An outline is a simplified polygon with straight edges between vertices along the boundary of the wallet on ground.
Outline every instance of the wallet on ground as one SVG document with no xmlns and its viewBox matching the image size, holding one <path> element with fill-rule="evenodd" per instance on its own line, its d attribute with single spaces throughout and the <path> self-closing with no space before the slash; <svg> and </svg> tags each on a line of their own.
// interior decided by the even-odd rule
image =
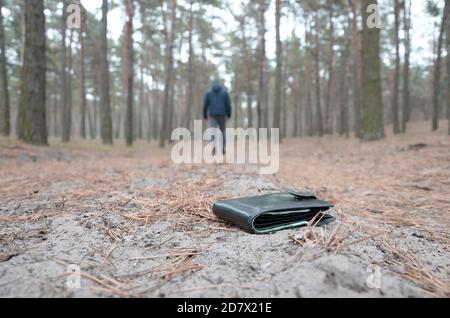
<svg viewBox="0 0 450 318">
<path fill-rule="evenodd" d="M 336 219 L 334 217 L 323 213 L 333 207 L 330 203 L 318 199 L 312 194 L 301 192 L 292 191 L 290 192 L 276 193 L 259 196 L 250 197 L 220 201 L 214 204 L 213 211 L 216 216 L 235 225 L 251 233 L 260 234 L 267 234 L 286 229 L 295 228 L 308 225 L 309 222 L 314 219 L 318 221 L 317 226 L 321 226 L 332 222 Z"/>
</svg>

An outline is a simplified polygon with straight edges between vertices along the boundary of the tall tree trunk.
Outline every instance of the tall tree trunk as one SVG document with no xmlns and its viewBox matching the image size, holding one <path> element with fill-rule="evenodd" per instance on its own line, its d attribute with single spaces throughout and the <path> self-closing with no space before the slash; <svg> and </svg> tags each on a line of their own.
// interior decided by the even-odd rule
<svg viewBox="0 0 450 318">
<path fill-rule="evenodd" d="M 61 114 L 60 112 L 61 118 L 62 140 L 65 144 L 70 141 L 71 115 L 69 110 L 68 97 L 68 91 L 67 82 L 68 78 L 67 69 L 67 46 L 66 42 L 67 34 L 67 2 L 63 1 L 62 13 L 61 18 L 61 63 L 60 78 Z"/>
<path fill-rule="evenodd" d="M 151 96 L 151 92 L 148 86 L 146 84 L 145 89 L 145 104 L 147 113 L 146 138 L 147 142 L 151 142 L 152 138 L 152 115 L 153 117 L 152 111 Z"/>
<path fill-rule="evenodd" d="M 432 130 L 434 131 L 438 130 L 439 126 L 440 101 L 441 85 L 440 81 L 441 77 L 441 59 L 444 36 L 446 21 L 448 13 L 448 0 L 446 0 L 446 6 L 445 6 L 439 33 L 438 41 L 437 46 L 437 55 L 434 68 L 433 86 L 432 109 Z"/>
<path fill-rule="evenodd" d="M 363 97 L 361 131 L 360 139 L 368 141 L 384 138 L 383 107 L 381 79 L 380 44 L 380 29 L 376 28 L 371 28 L 367 22 L 370 14 L 368 7 L 373 4 L 378 5 L 378 0 L 362 0 L 363 31 L 362 38 L 363 77 Z"/>
<path fill-rule="evenodd" d="M 175 30 L 177 2 L 178 1 L 172 0 L 171 5 L 171 21 L 170 30 L 166 30 L 166 41 L 165 64 L 165 83 L 164 90 L 163 103 L 162 108 L 163 114 L 160 137 L 160 147 L 164 148 L 166 143 L 169 132 L 171 118 L 169 117 L 170 107 L 170 96 L 172 80 L 172 76 L 174 65 L 174 52 Z"/>
<path fill-rule="evenodd" d="M 348 104 L 349 88 L 348 73 L 349 65 L 350 45 L 350 41 L 348 36 L 344 45 L 344 49 L 342 53 L 341 62 L 341 70 L 339 87 L 340 95 L 339 103 L 340 105 L 340 128 L 339 132 L 341 136 L 345 135 L 348 139 L 350 134 L 349 121 L 349 109 Z"/>
<path fill-rule="evenodd" d="M 119 99 L 115 94 L 112 94 L 112 101 L 113 109 L 112 107 L 113 130 L 114 138 L 119 140 L 122 127 L 123 127 L 124 134 L 125 140 L 127 137 L 127 111 L 128 86 L 127 61 L 128 57 L 127 56 L 128 53 L 126 43 L 125 45 L 127 35 L 126 32 L 126 24 L 122 30 L 122 35 L 123 43 L 121 52 L 122 66 L 122 70 L 120 78 L 121 82 L 120 88 L 121 94 Z M 118 104 L 117 99 L 120 101 L 118 106 L 113 106 Z M 123 116 L 121 115 L 126 114 Z"/>
<path fill-rule="evenodd" d="M 62 142 L 66 142 L 70 141 L 72 128 L 72 119 L 73 97 L 72 85 L 73 57 L 72 49 L 73 39 L 73 30 L 74 29 L 70 30 L 69 43 L 67 55 L 67 107 L 66 111 L 67 113 L 65 117 L 66 123 L 66 132 L 68 139 Z"/>
<path fill-rule="evenodd" d="M 359 0 L 349 0 L 349 4 L 352 12 L 352 45 L 353 57 L 352 74 L 353 72 L 352 81 L 353 101 L 354 123 L 354 131 L 357 136 L 361 135 L 360 134 L 361 126 L 361 121 L 362 99 L 361 95 L 362 87 L 362 56 L 361 49 L 360 36 L 358 28 L 358 11 L 357 7 L 359 4 Z"/>
<path fill-rule="evenodd" d="M 9 136 L 11 131 L 10 118 L 10 102 L 8 84 L 7 66 L 7 62 L 5 48 L 5 34 L 3 18 L 2 10 L 3 6 L 3 0 L 0 0 L 0 135 Z"/>
<path fill-rule="evenodd" d="M 94 126 L 93 124 L 94 138 L 92 139 L 96 139 L 98 137 L 96 136 L 101 136 L 100 131 L 100 123 L 101 119 L 100 112 L 100 98 L 98 98 L 94 97 L 93 108 L 93 120 Z"/>
<path fill-rule="evenodd" d="M 87 118 L 88 126 L 89 130 L 89 134 L 91 139 L 95 139 L 95 127 L 93 117 L 91 112 L 89 108 L 89 107 L 86 108 Z"/>
<path fill-rule="evenodd" d="M 283 63 L 282 66 L 282 84 L 281 105 L 282 113 L 281 130 L 281 134 L 282 138 L 286 138 L 287 136 L 287 111 L 288 113 L 287 104 L 288 74 L 287 63 Z M 288 50 L 287 45 L 282 45 L 282 59 L 286 61 L 287 61 L 287 52 Z"/>
<path fill-rule="evenodd" d="M 295 137 L 300 137 L 303 135 L 303 131 L 304 125 L 303 126 L 304 118 L 304 113 L 303 113 L 305 106 L 305 85 L 304 81 L 306 81 L 306 76 L 304 73 L 304 66 L 300 64 L 298 72 L 296 78 L 296 83 L 294 83 L 294 97 L 297 102 L 294 106 L 297 111 L 294 119 L 295 121 L 294 125 Z M 306 51 L 303 56 L 303 61 L 300 55 L 299 58 L 298 63 L 305 63 L 306 55 Z M 301 41 L 298 49 L 300 53 L 301 50 Z"/>
<path fill-rule="evenodd" d="M 125 28 L 125 38 L 124 36 L 126 54 L 125 52 L 125 69 L 124 71 L 126 75 L 126 119 L 125 132 L 126 142 L 127 146 L 132 146 L 134 141 L 133 120 L 133 106 L 134 96 L 133 92 L 134 80 L 134 63 L 133 40 L 133 27 L 134 7 L 133 0 L 125 0 L 125 5 L 127 18 Z"/>
<path fill-rule="evenodd" d="M 18 129 L 20 138 L 25 142 L 37 145 L 47 145 L 46 104 L 46 51 L 45 22 L 44 5 L 43 0 L 36 0 L 34 1 L 24 1 L 23 7 L 24 13 L 24 36 L 23 59 L 18 121 Z"/>
<path fill-rule="evenodd" d="M 153 116 L 152 112 L 151 93 L 150 87 L 146 85 L 145 88 L 145 93 L 146 91 L 145 98 L 145 104 L 147 116 L 147 124 L 143 127 L 146 127 L 145 132 L 145 139 L 149 144 L 152 140 L 152 116 Z"/>
<path fill-rule="evenodd" d="M 87 106 L 86 93 L 86 88 L 85 63 L 85 20 L 86 19 L 85 12 L 83 6 L 82 8 L 81 15 L 81 23 L 79 31 L 80 54 L 79 59 L 80 88 L 80 103 L 81 107 L 80 108 L 81 112 L 80 117 L 80 137 L 85 140 L 86 136 L 86 110 Z"/>
<path fill-rule="evenodd" d="M 311 96 L 312 88 L 312 69 L 311 65 L 312 61 L 311 36 L 311 35 L 306 18 L 305 21 L 305 48 L 306 46 L 304 67 L 305 81 L 304 87 L 305 95 L 305 132 L 306 136 L 311 137 L 314 132 L 313 118 L 312 103 L 312 94 Z"/>
<path fill-rule="evenodd" d="M 174 103 L 175 93 L 176 79 L 175 72 L 176 71 L 172 70 L 171 78 L 169 87 L 170 87 L 169 95 L 168 116 L 168 125 L 166 131 L 166 137 L 165 137 L 169 144 L 171 143 L 171 132 L 177 119 L 174 110 Z"/>
<path fill-rule="evenodd" d="M 18 108 L 16 120 L 16 133 L 19 140 L 25 140 L 26 136 L 25 135 L 29 132 L 29 127 L 27 127 L 29 123 L 27 116 L 27 104 L 21 102 L 20 98 Z M 20 73 L 21 79 L 21 86 L 23 81 L 23 75 L 25 63 L 25 53 L 26 35 L 27 37 L 26 30 L 26 13 L 25 0 L 21 4 L 21 22 L 20 20 L 21 25 L 20 30 L 21 28 L 21 46 L 20 53 L 21 75 Z M 22 87 L 19 88 L 22 90 Z"/>
<path fill-rule="evenodd" d="M 265 17 L 266 7 L 266 0 L 259 0 L 259 22 L 258 26 L 259 40 L 258 52 L 259 50 L 258 62 L 259 66 L 258 87 L 258 98 L 257 102 L 258 122 L 258 128 L 268 128 L 268 114 L 264 104 L 266 89 L 266 82 L 265 78 L 266 68 L 266 39 L 265 41 L 266 29 Z"/>
<path fill-rule="evenodd" d="M 59 113 L 60 99 L 61 97 L 59 93 L 59 82 L 60 78 L 57 76 L 61 74 L 56 74 L 56 75 L 53 82 L 53 89 L 52 89 L 54 97 L 53 99 L 52 116 L 52 127 L 53 131 L 52 131 L 54 138 L 58 137 L 59 133 Z M 58 63 L 58 54 L 57 50 L 53 50 L 52 53 L 52 60 L 54 61 L 55 65 Z"/>
<path fill-rule="evenodd" d="M 410 37 L 411 23 L 411 11 L 412 1 L 404 0 L 403 3 L 404 16 L 403 20 L 404 24 L 404 32 L 405 36 L 404 41 L 404 45 L 405 49 L 404 54 L 403 79 L 403 96 L 402 113 L 401 130 L 404 134 L 407 128 L 407 124 L 410 120 L 410 57 L 411 41 Z"/>
<path fill-rule="evenodd" d="M 152 131 L 153 139 L 158 140 L 159 136 L 160 129 L 159 125 L 160 121 L 161 118 L 159 108 L 160 110 L 160 96 L 158 86 L 158 80 L 154 75 L 153 78 L 153 90 L 152 94 L 153 98 L 153 110 Z"/>
<path fill-rule="evenodd" d="M 145 70 L 144 59 L 145 61 L 144 54 L 145 47 L 144 44 L 142 48 L 143 50 L 141 56 L 140 69 L 139 73 L 140 71 L 139 97 L 139 101 L 137 115 L 134 117 L 137 124 L 137 131 L 136 135 L 138 139 L 143 139 L 144 132 L 143 132 L 144 110 L 144 106 L 146 102 L 145 89 Z"/>
<path fill-rule="evenodd" d="M 54 92 L 53 102 L 52 111 L 52 116 L 53 126 L 52 124 L 53 132 L 53 136 L 56 137 L 57 137 L 58 133 L 58 110 L 57 112 L 58 106 L 58 96 L 57 92 Z M 54 87 L 57 87 L 57 83 L 54 83 Z"/>
<path fill-rule="evenodd" d="M 316 106 L 316 112 L 317 132 L 320 137 L 322 137 L 324 133 L 323 126 L 322 112 L 321 99 L 321 89 L 320 66 L 320 38 L 319 40 L 320 25 L 319 8 L 315 6 L 315 50 L 314 54 L 315 70 L 315 84 Z"/>
<path fill-rule="evenodd" d="M 135 117 L 138 124 L 138 135 L 139 140 L 144 138 L 144 124 L 145 122 L 144 111 L 147 112 L 150 108 L 150 103 L 148 103 L 148 99 L 147 86 L 145 82 L 145 76 L 147 68 L 148 60 L 147 36 L 148 36 L 146 21 L 145 19 L 147 14 L 146 9 L 147 9 L 145 3 L 140 2 L 139 6 L 140 10 L 141 24 L 141 30 L 142 40 L 141 44 L 140 65 L 140 82 L 139 105 L 139 114 Z M 150 131 L 151 124 L 150 119 L 152 114 L 148 113 L 147 131 L 145 133 L 147 140 L 149 136 L 148 132 Z"/>
<path fill-rule="evenodd" d="M 291 89 L 292 90 L 293 104 L 294 110 L 292 120 L 293 137 L 298 137 L 299 135 L 299 126 L 300 120 L 299 122 L 300 114 L 299 116 L 301 102 L 300 89 L 299 81 L 297 76 L 294 76 L 294 78 Z"/>
<path fill-rule="evenodd" d="M 325 113 L 325 134 L 332 134 L 333 132 L 332 112 L 333 112 L 331 104 L 331 96 L 333 87 L 334 75 L 334 66 L 333 68 L 334 60 L 334 24 L 333 20 L 334 14 L 334 8 L 333 4 L 334 0 L 328 0 L 329 20 L 330 27 L 329 28 L 329 37 L 328 42 L 329 46 L 328 51 L 328 75 L 329 75 L 328 79 L 326 96 Z"/>
<path fill-rule="evenodd" d="M 400 16 L 400 0 L 394 0 L 394 15 L 395 19 L 394 26 L 394 35 L 395 57 L 395 66 L 393 83 L 392 102 L 392 107 L 391 105 L 393 128 L 393 133 L 396 134 L 400 133 L 399 118 L 399 92 L 400 70 L 400 43 L 399 38 Z"/>
<path fill-rule="evenodd" d="M 447 42 L 447 83 L 446 81 L 447 87 L 447 115 L 449 123 L 448 132 L 449 136 L 450 134 L 450 17 L 449 19 L 450 13 L 450 0 L 446 0 L 444 9 L 447 15 L 447 26 L 446 30 Z"/>
<path fill-rule="evenodd" d="M 194 83 L 195 79 L 194 68 L 194 58 L 193 35 L 193 0 L 190 0 L 189 17 L 189 24 L 188 28 L 189 30 L 189 37 L 188 41 L 189 49 L 188 72 L 188 89 L 186 105 L 186 112 L 185 117 L 184 126 L 189 129 L 192 125 L 192 108 L 194 101 Z"/>
<path fill-rule="evenodd" d="M 250 46 L 248 45 L 248 41 L 246 33 L 245 24 L 245 15 L 240 21 L 242 32 L 243 40 L 243 44 L 245 77 L 246 84 L 245 87 L 246 100 L 247 108 L 247 128 L 253 127 L 253 96 L 252 73 L 252 60 L 250 50 Z"/>
<path fill-rule="evenodd" d="M 100 42 L 100 78 L 101 76 L 100 85 L 100 122 L 101 137 L 104 144 L 109 145 L 113 145 L 113 132 L 112 125 L 111 106 L 110 87 L 108 53 L 108 41 L 107 37 L 108 33 L 108 22 L 107 18 L 109 9 L 108 0 L 103 0 L 102 7 L 101 37 Z"/>
<path fill-rule="evenodd" d="M 115 123 L 113 126 L 113 134 L 115 139 L 120 139 L 121 137 L 121 129 L 123 125 L 126 134 L 126 122 L 122 125 L 123 109 L 121 108 L 118 109 L 116 109 L 113 115 L 113 122 L 115 118 Z M 125 122 L 126 120 L 126 114 L 125 115 Z M 113 104 L 115 104 L 114 102 L 113 100 Z M 125 112 L 126 113 L 126 109 Z"/>
<path fill-rule="evenodd" d="M 93 72 L 93 98 L 94 98 L 92 107 L 93 115 L 93 129 L 94 135 L 93 139 L 97 139 L 97 136 L 101 136 L 100 132 L 101 118 L 100 112 L 101 112 L 100 100 L 101 90 L 101 66 L 100 68 L 101 60 L 101 52 L 100 45 L 96 44 L 94 52 L 94 57 L 92 61 L 93 65 L 91 65 Z"/>
<path fill-rule="evenodd" d="M 281 0 L 275 0 L 275 4 L 276 10 L 275 14 L 276 26 L 276 70 L 275 89 L 274 112 L 273 124 L 273 128 L 280 129 L 281 127 L 281 112 L 282 78 L 282 47 L 280 30 L 281 14 Z"/>
<path fill-rule="evenodd" d="M 234 108 L 234 124 L 235 128 L 240 127 L 241 107 L 241 81 L 240 76 L 238 70 L 234 70 L 234 87 L 233 91 L 234 101 L 233 100 Z"/>
</svg>

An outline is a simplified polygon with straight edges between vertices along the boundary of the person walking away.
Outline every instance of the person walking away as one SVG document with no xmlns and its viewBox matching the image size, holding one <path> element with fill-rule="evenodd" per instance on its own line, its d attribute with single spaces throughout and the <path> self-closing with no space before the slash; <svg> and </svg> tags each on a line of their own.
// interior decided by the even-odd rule
<svg viewBox="0 0 450 318">
<path fill-rule="evenodd" d="M 232 109 L 230 97 L 227 91 L 221 84 L 219 80 L 215 80 L 210 91 L 206 93 L 204 99 L 203 116 L 205 120 L 209 120 L 209 124 L 210 128 L 218 128 L 222 132 L 223 140 L 222 144 L 223 148 L 222 150 L 224 155 L 226 152 L 226 124 L 227 120 L 231 118 L 232 114 Z M 212 141 L 215 142 L 215 136 L 213 136 Z M 213 153 L 215 156 L 216 150 L 216 146 Z"/>
</svg>

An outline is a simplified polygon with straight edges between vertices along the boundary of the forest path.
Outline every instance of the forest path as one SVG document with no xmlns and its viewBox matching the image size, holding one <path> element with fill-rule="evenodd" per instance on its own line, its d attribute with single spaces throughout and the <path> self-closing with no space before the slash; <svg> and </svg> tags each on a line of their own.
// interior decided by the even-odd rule
<svg viewBox="0 0 450 318">
<path fill-rule="evenodd" d="M 426 133 L 420 126 L 408 135 L 368 144 L 334 138 L 327 139 L 286 140 L 282 147 L 281 171 L 274 177 L 259 176 L 254 167 L 220 165 L 210 166 L 173 165 L 167 151 L 139 144 L 132 150 L 98 147 L 90 143 L 78 143 L 72 148 L 60 145 L 44 148 L 36 148 L 2 140 L 0 144 L 0 297 L 90 297 L 94 296 L 165 297 L 276 297 L 363 296 L 374 297 L 449 296 L 449 236 L 450 142 L 448 136 Z M 339 221 L 322 229 L 296 229 L 263 236 L 250 235 L 215 219 L 210 210 L 211 203 L 218 199 L 284 190 L 292 187 L 309 190 L 337 205 L 333 212 Z M 70 264 L 78 266 L 82 274 L 81 288 L 68 288 Z M 380 288 L 370 288 L 377 280 L 380 267 Z"/>
</svg>

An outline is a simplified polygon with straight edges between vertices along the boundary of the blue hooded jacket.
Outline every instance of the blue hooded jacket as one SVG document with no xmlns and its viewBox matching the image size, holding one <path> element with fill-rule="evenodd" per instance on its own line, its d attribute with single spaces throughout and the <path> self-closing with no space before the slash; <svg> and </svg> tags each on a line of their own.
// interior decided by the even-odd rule
<svg viewBox="0 0 450 318">
<path fill-rule="evenodd" d="M 204 100 L 203 115 L 204 119 L 208 119 L 208 115 L 211 116 L 226 116 L 230 119 L 232 115 L 232 111 L 230 97 L 227 91 L 222 87 L 218 81 L 214 81 L 212 88 L 205 96 Z"/>
</svg>

